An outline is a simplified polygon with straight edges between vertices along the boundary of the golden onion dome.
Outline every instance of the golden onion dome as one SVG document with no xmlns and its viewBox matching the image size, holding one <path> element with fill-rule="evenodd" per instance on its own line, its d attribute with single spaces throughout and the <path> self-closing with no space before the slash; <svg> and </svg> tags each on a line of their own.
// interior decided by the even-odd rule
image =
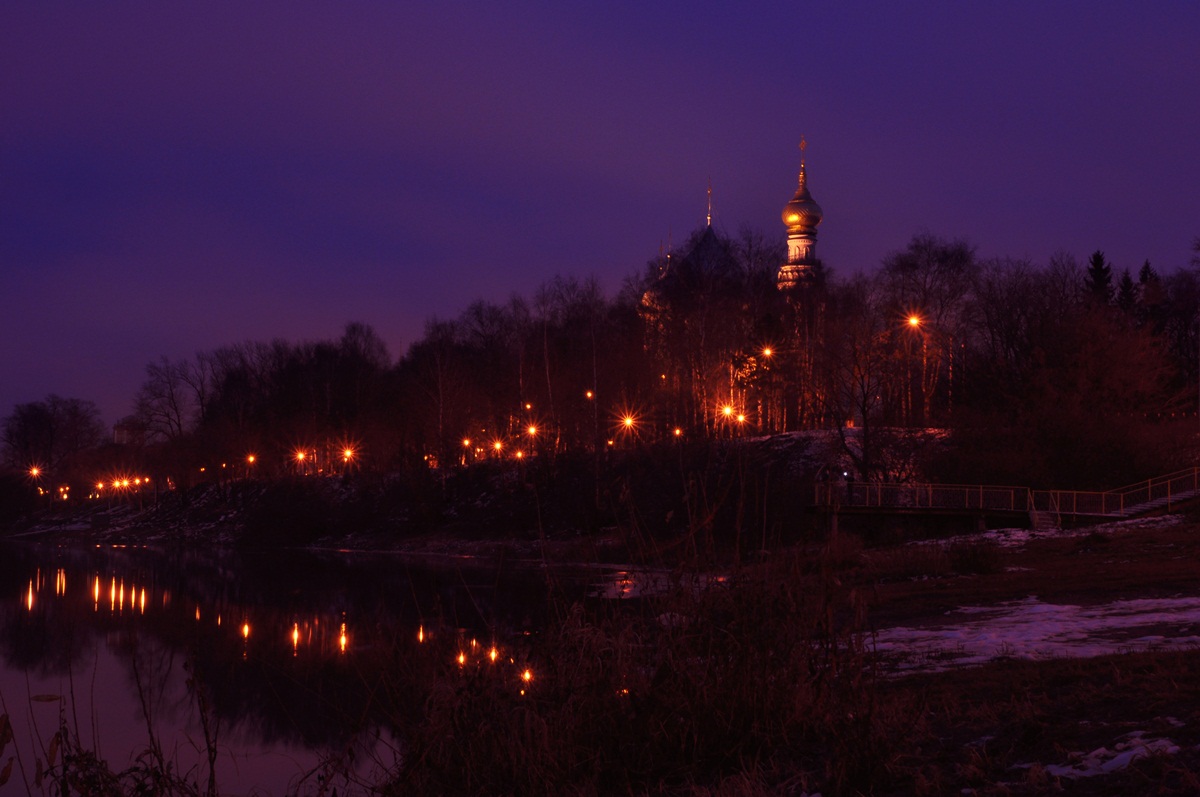
<svg viewBox="0 0 1200 797">
<path fill-rule="evenodd" d="M 787 204 L 781 214 L 783 222 L 788 228 L 803 227 L 814 228 L 819 225 L 823 217 L 823 211 L 819 205 L 812 197 L 807 187 L 806 170 L 802 164 L 799 176 L 799 186 L 794 196 Z"/>
</svg>

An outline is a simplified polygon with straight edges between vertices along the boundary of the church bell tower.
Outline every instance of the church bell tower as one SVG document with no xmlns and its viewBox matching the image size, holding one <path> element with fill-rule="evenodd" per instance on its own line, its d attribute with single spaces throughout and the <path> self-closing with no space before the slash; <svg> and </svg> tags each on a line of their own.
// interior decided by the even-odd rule
<svg viewBox="0 0 1200 797">
<path fill-rule="evenodd" d="M 811 278 L 813 268 L 816 263 L 815 249 L 817 229 L 823 217 L 822 209 L 811 196 L 807 184 L 805 156 L 806 142 L 803 138 L 800 143 L 801 157 L 797 191 L 782 211 L 782 219 L 787 231 L 787 261 L 780 266 L 777 275 L 777 286 L 779 290 L 787 291 L 803 284 Z"/>
</svg>

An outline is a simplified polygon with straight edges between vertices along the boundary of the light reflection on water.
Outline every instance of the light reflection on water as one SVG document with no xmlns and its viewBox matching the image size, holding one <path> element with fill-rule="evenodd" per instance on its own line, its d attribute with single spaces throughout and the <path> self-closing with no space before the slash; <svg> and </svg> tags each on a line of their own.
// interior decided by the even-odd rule
<svg viewBox="0 0 1200 797">
<path fill-rule="evenodd" d="M 453 668 L 494 672 L 522 693 L 535 684 L 536 667 L 520 650 L 519 639 L 542 628 L 548 607 L 546 579 L 481 567 L 432 568 L 377 556 L 318 556 L 303 553 L 187 552 L 132 548 L 10 546 L 0 550 L 0 595 L 18 596 L 17 602 L 0 604 L 0 691 L 24 754 L 33 761 L 37 739 L 48 740 L 62 720 L 117 771 L 130 766 L 154 733 L 177 770 L 203 786 L 207 777 L 196 683 L 218 724 L 217 781 L 223 794 L 278 794 L 316 789 L 311 775 L 329 752 L 357 746 L 357 772 L 367 780 L 396 765 L 405 707 L 379 704 L 381 691 L 422 699 L 394 683 L 411 675 L 414 685 L 437 657 Z M 594 571 L 574 585 L 579 597 L 587 593 L 606 597 L 635 597 L 658 582 L 640 573 Z"/>
<path fill-rule="evenodd" d="M 667 574 L 659 571 L 645 571 L 615 570 L 594 583 L 589 594 L 595 597 L 611 600 L 632 599 L 660 595 L 668 589 L 670 582 Z"/>
</svg>

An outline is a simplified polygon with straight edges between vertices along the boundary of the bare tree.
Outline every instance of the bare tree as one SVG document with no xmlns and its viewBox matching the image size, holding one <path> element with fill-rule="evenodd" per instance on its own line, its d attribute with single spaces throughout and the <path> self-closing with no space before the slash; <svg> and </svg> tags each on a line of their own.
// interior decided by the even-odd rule
<svg viewBox="0 0 1200 797">
<path fill-rule="evenodd" d="M 135 399 L 135 413 L 152 437 L 165 440 L 175 440 L 192 430 L 197 414 L 197 410 L 194 385 L 189 382 L 195 379 L 188 361 L 171 362 L 164 354 L 157 362 L 148 364 L 146 368 L 146 380 L 140 388 Z"/>
<path fill-rule="evenodd" d="M 978 270 L 973 247 L 963 240 L 946 241 L 927 233 L 914 236 L 905 250 L 893 253 L 884 260 L 881 276 L 889 310 L 896 324 L 907 318 L 910 322 L 909 331 L 915 351 L 919 351 L 918 369 L 911 384 L 917 394 L 910 399 L 911 412 L 908 421 L 922 426 L 930 420 L 930 408 L 936 391 L 943 386 L 946 391 L 953 390 L 950 378 L 956 341 L 962 341 L 965 330 L 965 309 Z"/>
<path fill-rule="evenodd" d="M 17 405 L 3 423 L 3 443 L 5 462 L 12 467 L 26 469 L 33 466 L 52 470 L 62 468 L 75 455 L 99 445 L 105 439 L 105 428 L 101 422 L 99 412 L 93 402 L 74 398 L 64 398 L 51 394 L 41 401 Z"/>
</svg>

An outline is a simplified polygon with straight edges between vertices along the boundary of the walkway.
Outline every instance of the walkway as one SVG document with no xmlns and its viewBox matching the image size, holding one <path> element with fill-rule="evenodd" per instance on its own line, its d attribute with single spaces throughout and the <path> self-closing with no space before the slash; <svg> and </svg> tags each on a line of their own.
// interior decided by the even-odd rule
<svg viewBox="0 0 1200 797">
<path fill-rule="evenodd" d="M 1170 511 L 1179 504 L 1200 495 L 1200 468 L 1191 468 L 1111 491 L 1034 490 L 1024 487 L 984 485 L 902 484 L 864 482 L 829 482 L 816 484 L 815 506 L 835 511 L 840 509 L 894 512 L 941 511 L 1028 514 L 1035 526 L 1051 518 L 1055 524 L 1061 517 L 1125 518 L 1148 514 L 1158 510 Z"/>
</svg>

